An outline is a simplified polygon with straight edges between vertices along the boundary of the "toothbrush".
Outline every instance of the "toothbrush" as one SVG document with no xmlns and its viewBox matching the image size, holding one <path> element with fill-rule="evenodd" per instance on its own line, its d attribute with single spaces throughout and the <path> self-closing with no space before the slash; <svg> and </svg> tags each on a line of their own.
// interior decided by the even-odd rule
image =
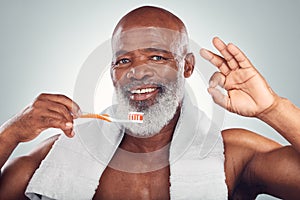
<svg viewBox="0 0 300 200">
<path fill-rule="evenodd" d="M 111 117 L 107 114 L 99 114 L 89 113 L 85 113 L 80 116 L 80 118 L 94 118 L 103 120 L 108 122 L 123 123 L 143 123 L 143 114 L 145 113 L 139 112 L 129 112 L 128 115 L 128 119 L 126 120 L 120 119 L 116 119 Z"/>
</svg>

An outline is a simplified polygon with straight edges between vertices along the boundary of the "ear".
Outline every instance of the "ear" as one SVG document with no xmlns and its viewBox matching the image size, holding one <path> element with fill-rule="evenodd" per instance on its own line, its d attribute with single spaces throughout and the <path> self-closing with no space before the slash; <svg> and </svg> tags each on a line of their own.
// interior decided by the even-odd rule
<svg viewBox="0 0 300 200">
<path fill-rule="evenodd" d="M 185 78 L 189 78 L 192 74 L 194 69 L 195 63 L 195 58 L 193 54 L 194 53 L 188 53 L 185 58 L 184 72 L 184 76 Z"/>
</svg>

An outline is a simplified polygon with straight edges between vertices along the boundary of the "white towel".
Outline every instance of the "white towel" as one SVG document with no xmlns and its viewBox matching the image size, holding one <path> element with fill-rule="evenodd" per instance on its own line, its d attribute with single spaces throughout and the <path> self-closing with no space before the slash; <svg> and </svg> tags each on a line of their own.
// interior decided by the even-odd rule
<svg viewBox="0 0 300 200">
<path fill-rule="evenodd" d="M 76 128 L 76 135 L 72 140 L 62 135 L 56 142 L 31 179 L 25 193 L 29 198 L 34 200 L 39 199 L 49 200 L 50 199 L 69 200 L 80 199 L 92 199 L 98 186 L 99 180 L 102 174 L 118 147 L 123 137 L 123 132 L 116 124 L 108 123 L 98 120 L 93 120 L 87 124 L 81 125 Z M 224 160 L 224 150 L 223 143 L 220 131 L 207 117 L 207 116 L 190 102 L 189 98 L 185 97 L 184 99 L 180 117 L 175 130 L 171 144 L 169 161 L 170 163 L 170 193 L 171 199 L 204 199 L 206 200 L 227 199 L 227 187 L 225 183 Z"/>
</svg>

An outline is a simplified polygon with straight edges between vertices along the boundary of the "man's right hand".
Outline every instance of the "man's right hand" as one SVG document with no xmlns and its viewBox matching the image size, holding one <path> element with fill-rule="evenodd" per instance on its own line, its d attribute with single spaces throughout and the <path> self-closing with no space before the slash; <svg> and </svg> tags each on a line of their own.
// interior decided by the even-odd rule
<svg viewBox="0 0 300 200">
<path fill-rule="evenodd" d="M 32 140 L 38 136 L 41 132 L 49 128 L 59 128 L 64 132 L 66 136 L 70 137 L 74 137 L 73 126 L 73 120 L 79 116 L 80 110 L 79 106 L 73 101 L 69 98 L 63 95 L 53 94 L 40 94 L 35 100 L 32 104 L 27 107 L 20 113 L 11 119 L 5 124 L 5 128 L 12 129 L 11 133 L 13 132 L 14 134 L 9 136 L 15 138 L 15 142 L 24 142 Z"/>
</svg>

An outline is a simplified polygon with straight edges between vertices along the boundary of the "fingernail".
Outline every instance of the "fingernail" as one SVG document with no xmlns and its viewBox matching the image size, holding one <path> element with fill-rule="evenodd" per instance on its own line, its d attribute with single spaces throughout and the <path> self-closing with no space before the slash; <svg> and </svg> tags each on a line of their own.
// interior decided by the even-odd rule
<svg viewBox="0 0 300 200">
<path fill-rule="evenodd" d="M 209 60 L 210 59 L 209 54 L 208 54 L 206 49 L 202 48 L 200 50 L 200 55 L 205 59 Z"/>
<path fill-rule="evenodd" d="M 211 88 L 208 88 L 207 90 L 210 95 L 212 95 L 211 92 Z"/>
<path fill-rule="evenodd" d="M 70 133 L 71 137 L 74 137 L 75 136 L 75 132 L 73 131 Z"/>
<path fill-rule="evenodd" d="M 72 128 L 73 126 L 74 125 L 70 122 L 68 122 L 65 124 L 66 128 Z"/>
<path fill-rule="evenodd" d="M 209 80 L 209 87 L 215 87 L 215 82 L 211 80 L 210 82 Z"/>
<path fill-rule="evenodd" d="M 80 110 L 79 110 L 75 113 L 75 117 L 80 117 L 82 115 L 82 111 Z"/>
</svg>

